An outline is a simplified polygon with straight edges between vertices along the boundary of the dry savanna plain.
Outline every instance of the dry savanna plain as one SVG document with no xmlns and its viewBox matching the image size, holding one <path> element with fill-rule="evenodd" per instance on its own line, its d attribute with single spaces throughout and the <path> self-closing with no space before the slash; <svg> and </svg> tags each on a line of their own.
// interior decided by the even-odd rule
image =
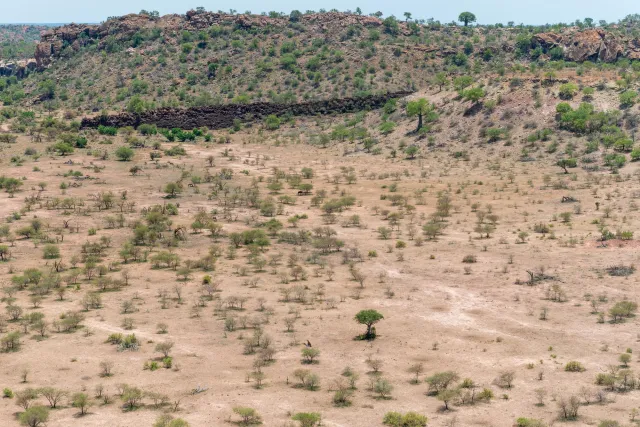
<svg viewBox="0 0 640 427">
<path fill-rule="evenodd" d="M 555 35 L 528 28 L 467 27 L 470 18 L 458 27 L 335 13 L 262 16 L 213 14 L 201 10 L 161 18 L 148 12 L 109 20 L 102 26 L 68 26 L 45 34 L 25 75 L 0 78 L 0 313 L 0 426 L 129 427 L 279 426 L 286 427 L 533 427 L 566 426 L 631 427 L 640 425 L 640 330 L 638 326 L 640 151 L 635 141 L 640 118 L 637 89 L 640 75 L 632 32 L 621 24 L 595 30 L 591 19 L 578 29 L 559 26 Z M 245 107 L 251 100 L 285 106 L 295 101 L 345 98 L 364 88 L 371 97 L 387 88 L 413 94 L 362 110 L 233 118 L 233 127 L 164 129 L 149 123 L 116 127 L 110 114 L 166 121 L 172 107 L 218 108 L 223 99 Z M 594 55 L 585 48 L 596 38 Z"/>
<path fill-rule="evenodd" d="M 473 158 L 452 155 L 451 149 L 426 146 L 413 158 L 369 154 L 346 142 L 322 148 L 305 144 L 305 134 L 330 125 L 332 117 L 297 121 L 265 136 L 257 125 L 223 138 L 223 142 L 183 144 L 183 155 L 151 159 L 150 153 L 175 148 L 160 136 L 139 136 L 148 148 L 136 149 L 132 161 L 119 161 L 111 154 L 126 136 L 95 137 L 96 157 L 78 150 L 65 156 L 24 156 L 25 149 L 42 147 L 25 135 L 2 149 L 2 174 L 19 177 L 23 184 L 16 193 L 2 193 L 1 215 L 5 220 L 0 281 L 4 290 L 2 386 L 14 394 L 49 387 L 64 391 L 50 417 L 50 426 L 150 426 L 163 412 L 200 426 L 242 422 L 233 408 L 253 408 L 266 425 L 294 425 L 292 415 L 317 412 L 326 426 L 380 425 L 385 413 L 413 411 L 428 416 L 430 426 L 511 426 L 520 416 L 558 424 L 560 404 L 580 412 L 573 425 L 593 425 L 606 418 L 628 424 L 638 405 L 638 392 L 619 390 L 620 383 L 602 383 L 602 376 L 627 374 L 629 383 L 636 381 L 637 322 L 632 314 L 612 315 L 612 308 L 637 299 L 637 244 L 621 234 L 637 228 L 638 169 L 633 163 L 616 174 L 571 169 L 569 174 L 549 162 L 521 161 L 520 147 L 473 147 Z M 3 419 L 12 426 L 20 405 L 50 404 L 43 396 L 0 400 Z M 375 340 L 356 339 L 367 329 L 353 318 L 362 310 L 374 310 L 384 317 L 375 324 Z M 87 398 L 86 416 L 68 400 L 78 392 Z M 600 242 L 602 223 L 619 236 Z M 166 184 L 177 182 L 174 196 Z"/>
</svg>

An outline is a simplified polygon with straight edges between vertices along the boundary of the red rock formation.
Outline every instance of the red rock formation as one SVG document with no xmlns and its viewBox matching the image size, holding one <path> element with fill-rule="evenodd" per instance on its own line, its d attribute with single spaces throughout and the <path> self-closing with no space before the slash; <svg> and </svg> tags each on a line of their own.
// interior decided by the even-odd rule
<svg viewBox="0 0 640 427">
<path fill-rule="evenodd" d="M 534 36 L 534 42 L 540 45 L 547 50 L 556 47 L 561 47 L 564 52 L 564 58 L 569 61 L 578 62 L 582 62 L 590 60 L 599 60 L 605 62 L 614 62 L 620 57 L 626 57 L 629 52 L 624 46 L 624 42 L 616 36 L 601 29 L 590 29 L 583 31 L 578 31 L 573 29 L 563 33 L 542 33 Z"/>
</svg>

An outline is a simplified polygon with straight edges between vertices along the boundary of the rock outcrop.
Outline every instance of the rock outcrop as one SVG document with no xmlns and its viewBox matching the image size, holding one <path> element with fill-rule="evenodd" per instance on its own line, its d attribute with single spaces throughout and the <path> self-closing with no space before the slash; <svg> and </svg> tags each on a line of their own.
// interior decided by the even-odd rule
<svg viewBox="0 0 640 427">
<path fill-rule="evenodd" d="M 268 26 L 283 27 L 289 25 L 289 17 L 270 17 L 258 15 L 233 15 L 221 13 L 201 12 L 192 10 L 183 15 L 172 14 L 159 17 L 154 17 L 147 15 L 131 14 L 110 19 L 100 25 L 86 25 L 72 24 L 59 27 L 44 32 L 36 48 L 35 58 L 38 68 L 46 67 L 67 47 L 77 50 L 87 43 L 96 42 L 102 45 L 107 37 L 112 36 L 118 39 L 129 39 L 137 32 L 145 29 L 158 28 L 164 31 L 178 32 L 184 30 L 196 31 L 206 29 L 214 25 L 230 23 L 242 28 L 263 27 Z M 321 31 L 325 32 L 334 27 L 341 28 L 356 24 L 368 27 L 377 27 L 383 24 L 380 18 L 331 12 L 303 15 L 299 21 L 306 26 L 312 26 Z M 405 23 L 400 23 L 401 29 L 405 27 Z"/>
<path fill-rule="evenodd" d="M 247 104 L 230 104 L 215 106 L 208 106 L 183 109 L 171 108 L 162 108 L 148 111 L 138 115 L 127 113 L 82 119 L 81 126 L 85 128 L 95 128 L 101 125 L 106 126 L 122 127 L 131 126 L 136 127 L 142 124 L 153 124 L 163 128 L 171 128 L 192 129 L 206 126 L 210 129 L 220 129 L 232 127 L 235 119 L 247 122 L 262 119 L 272 114 L 278 115 L 306 116 L 350 113 L 370 109 L 376 109 L 382 107 L 388 100 L 408 96 L 412 92 L 399 92 L 355 98 L 348 98 L 332 99 L 291 104 L 266 103 L 266 102 Z"/>
<path fill-rule="evenodd" d="M 103 23 L 95 25 L 71 24 L 44 31 L 35 51 L 35 63 L 39 69 L 47 68 L 65 49 L 77 50 L 88 44 L 97 44 L 99 48 L 105 47 L 111 39 L 128 41 L 137 32 L 156 28 L 163 32 L 178 33 L 184 30 L 195 31 L 205 30 L 213 25 L 229 24 L 240 28 L 283 27 L 292 25 L 288 16 L 274 17 L 258 15 L 235 15 L 191 10 L 184 15 L 173 14 L 160 17 L 146 15 L 132 14 L 109 19 Z M 594 61 L 614 62 L 619 58 L 640 59 L 640 38 L 631 39 L 600 28 L 581 30 L 570 28 L 558 33 L 541 33 L 533 36 L 533 44 L 541 46 L 547 52 L 556 47 L 560 47 L 566 60 L 575 62 Z M 299 17 L 299 23 L 304 26 L 305 31 L 318 33 L 322 37 L 333 38 L 348 26 L 357 26 L 373 28 L 383 26 L 383 21 L 376 17 L 334 12 L 327 13 L 305 14 Z M 442 57 L 458 53 L 456 49 L 436 49 L 432 46 L 423 47 L 411 43 L 404 46 L 405 51 L 423 51 L 429 53 L 433 52 Z M 495 50 L 494 55 L 500 50 L 505 53 L 514 52 L 514 44 L 511 40 L 499 46 L 487 47 Z M 406 23 L 398 22 L 400 33 L 406 35 L 410 33 Z M 425 26 L 425 31 L 457 31 L 449 26 L 439 30 L 428 30 Z"/>
<path fill-rule="evenodd" d="M 14 75 L 19 78 L 23 78 L 30 72 L 36 69 L 37 67 L 36 61 L 33 59 L 28 60 L 10 61 L 8 62 L 0 61 L 0 76 L 10 76 Z"/>
<path fill-rule="evenodd" d="M 577 62 L 592 61 L 615 62 L 618 58 L 625 57 L 632 59 L 636 59 L 640 54 L 640 46 L 636 40 L 626 41 L 621 38 L 600 28 L 596 29 L 590 29 L 583 31 L 572 30 L 562 33 L 543 33 L 535 35 L 533 39 L 535 43 L 541 46 L 547 51 L 556 47 L 562 48 L 564 53 L 564 59 L 568 61 Z"/>
</svg>

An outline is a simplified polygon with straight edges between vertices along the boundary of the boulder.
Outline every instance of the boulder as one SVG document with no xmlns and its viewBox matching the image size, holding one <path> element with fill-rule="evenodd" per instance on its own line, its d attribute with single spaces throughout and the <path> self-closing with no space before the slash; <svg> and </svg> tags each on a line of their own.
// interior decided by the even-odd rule
<svg viewBox="0 0 640 427">
<path fill-rule="evenodd" d="M 640 39 L 636 38 L 635 39 L 629 40 L 629 41 L 626 48 L 625 57 L 629 59 L 635 60 L 640 59 Z"/>
<path fill-rule="evenodd" d="M 16 64 L 13 62 L 8 62 L 0 61 L 0 76 L 11 76 L 15 72 Z"/>
<path fill-rule="evenodd" d="M 563 33 L 544 33 L 538 34 L 533 37 L 533 41 L 541 46 L 547 51 L 555 47 L 562 47 L 564 54 L 564 59 L 575 62 L 582 62 L 590 60 L 599 60 L 605 62 L 614 62 L 620 57 L 625 56 L 625 50 L 621 41 L 614 35 L 599 28 L 597 29 L 589 29 L 582 31 L 571 29 Z"/>
<path fill-rule="evenodd" d="M 546 49 L 550 49 L 559 45 L 562 41 L 562 37 L 560 34 L 552 33 L 541 33 L 533 36 L 533 41 L 540 45 Z"/>
</svg>

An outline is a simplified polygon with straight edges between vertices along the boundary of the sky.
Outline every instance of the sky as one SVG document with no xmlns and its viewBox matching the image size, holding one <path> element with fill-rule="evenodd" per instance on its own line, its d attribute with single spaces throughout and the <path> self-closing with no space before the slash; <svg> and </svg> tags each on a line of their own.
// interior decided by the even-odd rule
<svg viewBox="0 0 640 427">
<path fill-rule="evenodd" d="M 158 11 L 162 14 L 175 13 L 183 13 L 190 9 L 200 6 L 216 11 L 220 9 L 228 11 L 231 6 L 239 12 L 250 11 L 254 13 L 267 12 L 271 10 L 287 12 L 296 9 L 303 11 L 335 8 L 341 11 L 352 10 L 359 6 L 365 14 L 381 11 L 385 17 L 392 14 L 402 19 L 404 12 L 412 12 L 413 18 L 422 19 L 433 18 L 442 22 L 450 22 L 456 19 L 460 12 L 469 10 L 474 13 L 481 24 L 507 23 L 512 20 L 516 23 L 539 24 L 562 22 L 573 22 L 577 19 L 592 18 L 597 22 L 601 20 L 616 21 L 629 14 L 640 13 L 640 3 L 636 0 L 615 0 L 611 1 L 595 0 L 471 0 L 423 1 L 396 0 L 392 2 L 381 0 L 318 0 L 302 2 L 296 2 L 289 0 L 272 0 L 268 2 L 253 0 L 214 1 L 208 0 L 111 0 L 105 1 L 71 0 L 4 0 L 0 8 L 0 22 L 5 23 L 95 23 L 104 21 L 108 17 L 140 12 L 142 9 Z"/>
</svg>

